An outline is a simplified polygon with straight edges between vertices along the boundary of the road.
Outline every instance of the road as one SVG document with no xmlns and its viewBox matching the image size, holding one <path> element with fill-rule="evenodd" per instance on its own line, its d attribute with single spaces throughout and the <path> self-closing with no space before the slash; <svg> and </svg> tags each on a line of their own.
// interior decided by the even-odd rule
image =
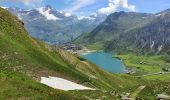
<svg viewBox="0 0 170 100">
<path fill-rule="evenodd" d="M 166 74 L 170 74 L 170 72 L 159 72 L 155 73 L 147 74 L 139 76 L 134 76 L 137 77 L 143 77 L 155 75 L 159 75 Z"/>
</svg>

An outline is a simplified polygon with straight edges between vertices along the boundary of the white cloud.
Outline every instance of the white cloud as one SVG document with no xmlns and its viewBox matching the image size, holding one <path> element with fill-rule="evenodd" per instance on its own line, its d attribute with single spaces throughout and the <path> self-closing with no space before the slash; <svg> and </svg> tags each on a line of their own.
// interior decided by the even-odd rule
<svg viewBox="0 0 170 100">
<path fill-rule="evenodd" d="M 33 7 L 40 6 L 42 4 L 43 0 L 0 0 L 0 2 L 9 2 L 22 3 L 27 6 L 32 6 Z"/>
<path fill-rule="evenodd" d="M 93 4 L 96 3 L 97 0 L 74 0 L 74 2 L 72 2 L 71 6 L 65 9 L 66 11 L 73 12 L 77 11 L 82 8 Z"/>
<path fill-rule="evenodd" d="M 116 11 L 117 11 L 118 8 L 121 7 L 126 9 L 130 11 L 135 11 L 136 6 L 135 8 L 135 6 L 128 3 L 128 0 L 109 0 L 109 2 L 108 7 L 105 7 L 98 10 L 98 12 L 103 14 L 107 14 L 107 15 L 112 13 Z"/>
</svg>

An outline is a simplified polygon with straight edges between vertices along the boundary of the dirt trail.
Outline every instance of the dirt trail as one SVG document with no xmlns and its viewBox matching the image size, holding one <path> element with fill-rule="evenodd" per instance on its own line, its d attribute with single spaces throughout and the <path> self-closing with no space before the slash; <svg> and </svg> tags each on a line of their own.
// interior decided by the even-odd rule
<svg viewBox="0 0 170 100">
<path fill-rule="evenodd" d="M 141 86 L 135 91 L 133 91 L 135 92 L 130 95 L 131 100 L 136 100 L 136 99 L 138 95 L 146 86 Z"/>
</svg>

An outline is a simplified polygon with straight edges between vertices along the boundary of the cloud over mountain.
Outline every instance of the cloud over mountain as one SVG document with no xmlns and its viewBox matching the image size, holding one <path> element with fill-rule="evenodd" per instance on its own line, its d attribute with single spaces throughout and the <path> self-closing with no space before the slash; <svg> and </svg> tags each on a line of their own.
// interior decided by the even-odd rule
<svg viewBox="0 0 170 100">
<path fill-rule="evenodd" d="M 136 6 L 135 8 L 135 6 L 128 3 L 128 0 L 109 0 L 109 2 L 108 7 L 105 7 L 98 10 L 99 13 L 106 14 L 110 14 L 114 12 L 119 8 L 121 7 L 126 9 L 130 11 L 135 11 Z"/>
</svg>

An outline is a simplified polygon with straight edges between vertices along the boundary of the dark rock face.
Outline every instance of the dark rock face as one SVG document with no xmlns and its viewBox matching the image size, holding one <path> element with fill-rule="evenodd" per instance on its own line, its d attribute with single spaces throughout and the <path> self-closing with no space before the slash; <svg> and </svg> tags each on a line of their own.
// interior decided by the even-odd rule
<svg viewBox="0 0 170 100">
<path fill-rule="evenodd" d="M 164 53 L 169 51 L 170 49 L 170 14 L 169 10 L 167 10 L 163 12 L 158 14 L 154 14 L 156 15 L 151 17 L 153 18 L 146 24 L 141 27 L 138 27 L 134 29 L 130 30 L 126 32 L 125 32 L 117 37 L 117 39 L 113 39 L 112 41 L 108 43 L 107 48 L 108 49 L 112 49 L 117 48 L 121 49 L 122 47 L 126 47 L 126 49 L 127 49 L 138 52 L 143 53 L 153 52 L 154 53 Z"/>
<path fill-rule="evenodd" d="M 161 14 L 158 15 L 160 16 L 155 15 L 152 19 L 151 21 L 150 21 L 145 25 L 141 27 L 138 27 L 129 31 L 126 32 L 117 37 L 119 38 L 117 39 L 111 40 L 113 41 L 109 43 L 107 48 L 110 49 L 118 47 L 118 48 L 125 47 L 130 47 L 131 50 L 142 50 L 139 52 L 158 52 L 156 53 L 164 52 L 168 52 L 169 49 L 170 51 L 170 13 L 168 12 L 164 12 Z M 114 42 L 118 41 L 117 42 L 117 43 Z"/>
<path fill-rule="evenodd" d="M 103 44 L 106 50 L 128 51 L 130 51 L 142 53 L 165 53 L 170 51 L 170 9 L 169 9 L 162 12 L 155 14 L 138 13 L 132 12 L 117 12 L 112 14 L 108 16 L 106 20 L 92 31 L 92 32 L 81 37 L 83 43 L 87 44 L 86 45 L 98 43 Z"/>
<path fill-rule="evenodd" d="M 140 24 L 146 23 L 148 21 L 148 17 L 152 16 L 151 15 L 151 14 L 140 13 L 130 12 L 116 12 L 108 16 L 106 20 L 92 31 L 91 33 L 87 34 L 82 38 L 84 38 L 83 42 L 88 42 L 88 44 L 89 44 L 101 41 L 102 42 L 107 42 L 113 40 L 118 35 L 123 32 L 131 28 L 138 26 Z"/>
</svg>

